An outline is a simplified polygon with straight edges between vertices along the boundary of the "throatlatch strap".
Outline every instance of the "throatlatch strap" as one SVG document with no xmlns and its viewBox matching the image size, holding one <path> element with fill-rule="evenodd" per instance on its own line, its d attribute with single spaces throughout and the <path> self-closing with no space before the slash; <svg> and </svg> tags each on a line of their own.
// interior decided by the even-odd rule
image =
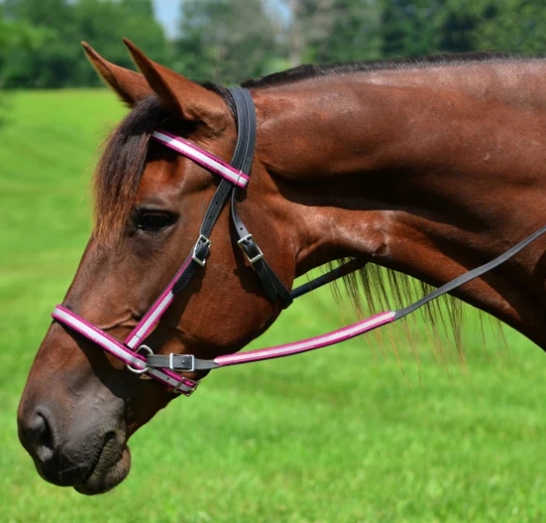
<svg viewBox="0 0 546 523">
<path fill-rule="evenodd" d="M 286 288 L 284 284 L 267 263 L 264 258 L 263 253 L 252 236 L 249 232 L 239 216 L 236 209 L 236 196 L 237 192 L 234 187 L 231 199 L 231 214 L 235 229 L 239 239 L 237 243 L 244 253 L 247 259 L 253 267 L 264 289 L 269 300 L 274 302 L 278 299 L 281 300 L 283 308 L 287 308 L 293 301 L 290 291 Z"/>
<path fill-rule="evenodd" d="M 254 239 L 245 226 L 237 212 L 236 205 L 237 188 L 234 186 L 231 196 L 231 215 L 234 226 L 239 239 L 237 243 L 255 270 L 269 300 L 273 302 L 280 298 L 283 308 L 288 307 L 293 301 L 290 292 L 264 259 L 264 255 Z M 236 151 L 230 164 L 241 172 L 249 174 L 252 164 L 256 133 L 256 117 L 253 102 L 248 91 L 235 88 L 229 90 L 237 109 L 237 115 L 238 137 Z"/>
</svg>

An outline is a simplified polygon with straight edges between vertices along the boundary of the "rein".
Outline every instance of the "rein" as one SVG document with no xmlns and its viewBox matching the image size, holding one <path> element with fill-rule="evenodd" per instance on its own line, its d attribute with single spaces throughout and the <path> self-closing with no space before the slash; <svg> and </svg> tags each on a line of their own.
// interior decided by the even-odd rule
<svg viewBox="0 0 546 523">
<path fill-rule="evenodd" d="M 55 320 L 85 337 L 125 363 L 128 369 L 137 374 L 146 374 L 179 393 L 189 396 L 197 387 L 199 382 L 187 378 L 174 371 L 208 370 L 293 355 L 339 343 L 405 317 L 431 301 L 490 271 L 516 254 L 537 238 L 546 232 L 546 226 L 541 228 L 495 259 L 456 278 L 407 307 L 392 311 L 386 311 L 332 332 L 296 342 L 235 354 L 223 355 L 210 360 L 203 360 L 187 354 L 156 355 L 151 348 L 142 343 L 151 332 L 175 298 L 187 285 L 195 273 L 205 266 L 211 247 L 210 234 L 222 210 L 231 197 L 230 213 L 238 238 L 237 243 L 254 269 L 268 299 L 273 302 L 279 301 L 285 309 L 294 299 L 361 268 L 365 263 L 355 259 L 293 290 L 289 291 L 267 263 L 263 253 L 237 213 L 237 192 L 249 183 L 256 136 L 256 120 L 254 104 L 248 90 L 241 88 L 230 88 L 228 92 L 234 101 L 238 135 L 234 154 L 229 164 L 182 138 L 158 129 L 152 134 L 152 138 L 195 162 L 209 171 L 222 177 L 201 224 L 198 240 L 178 271 L 159 297 L 125 340 L 121 342 L 62 305 L 57 305 L 52 314 Z"/>
</svg>

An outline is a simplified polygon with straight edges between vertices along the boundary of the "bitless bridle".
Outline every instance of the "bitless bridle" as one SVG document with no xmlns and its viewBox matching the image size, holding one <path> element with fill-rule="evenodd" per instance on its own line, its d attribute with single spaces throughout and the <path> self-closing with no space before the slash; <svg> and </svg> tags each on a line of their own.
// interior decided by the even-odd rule
<svg viewBox="0 0 546 523">
<path fill-rule="evenodd" d="M 284 309 L 290 305 L 293 299 L 360 268 L 364 264 L 356 259 L 290 292 L 267 263 L 263 253 L 237 213 L 236 202 L 237 190 L 245 188 L 249 181 L 256 139 L 256 120 L 254 104 L 248 90 L 241 88 L 230 88 L 228 92 L 234 103 L 238 136 L 234 154 L 229 164 L 182 138 L 163 130 L 156 130 L 152 135 L 153 139 L 183 155 L 222 178 L 210 203 L 200 228 L 198 240 L 178 271 L 161 294 L 125 340 L 121 342 L 62 305 L 57 305 L 52 314 L 55 320 L 77 332 L 125 363 L 128 369 L 138 374 L 146 374 L 175 391 L 189 396 L 197 388 L 198 382 L 182 376 L 175 371 L 193 372 L 288 356 L 336 344 L 402 318 L 434 299 L 457 288 L 502 264 L 545 232 L 546 226 L 541 228 L 495 259 L 449 282 L 407 307 L 393 311 L 386 311 L 354 324 L 326 334 L 296 342 L 252 351 L 219 356 L 209 361 L 186 354 L 157 355 L 143 342 L 152 331 L 174 299 L 187 285 L 195 273 L 205 266 L 211 247 L 210 234 L 222 210 L 231 197 L 231 216 L 238 239 L 237 243 L 254 269 L 268 299 L 273 302 L 279 300 Z"/>
</svg>

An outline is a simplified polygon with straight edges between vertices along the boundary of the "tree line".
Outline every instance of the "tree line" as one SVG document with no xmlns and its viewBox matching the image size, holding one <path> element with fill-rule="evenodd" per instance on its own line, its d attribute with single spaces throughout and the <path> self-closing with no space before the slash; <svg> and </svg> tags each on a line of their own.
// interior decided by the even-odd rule
<svg viewBox="0 0 546 523">
<path fill-rule="evenodd" d="M 123 66 L 133 67 L 119 39 L 129 37 L 154 59 L 198 81 L 233 83 L 304 63 L 325 63 L 413 57 L 431 54 L 483 50 L 527 54 L 541 54 L 546 47 L 546 0 L 180 0 L 178 29 L 174 37 L 169 37 L 154 15 L 152 0 L 0 0 L 0 86 L 6 88 L 48 88 L 94 86 L 100 83 L 84 58 L 78 42 L 85 40 L 111 61 Z"/>
</svg>

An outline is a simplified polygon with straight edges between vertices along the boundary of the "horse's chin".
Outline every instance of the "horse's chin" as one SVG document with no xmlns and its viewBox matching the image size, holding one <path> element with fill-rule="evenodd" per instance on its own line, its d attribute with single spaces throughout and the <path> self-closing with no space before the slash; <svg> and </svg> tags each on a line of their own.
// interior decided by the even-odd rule
<svg viewBox="0 0 546 523">
<path fill-rule="evenodd" d="M 73 487 L 78 492 L 85 495 L 95 495 L 104 493 L 114 488 L 122 482 L 127 476 L 130 470 L 131 464 L 131 456 L 129 447 L 125 446 L 122 451 L 118 459 L 112 459 L 112 453 L 108 446 L 105 446 L 97 462 L 84 482 Z"/>
</svg>

